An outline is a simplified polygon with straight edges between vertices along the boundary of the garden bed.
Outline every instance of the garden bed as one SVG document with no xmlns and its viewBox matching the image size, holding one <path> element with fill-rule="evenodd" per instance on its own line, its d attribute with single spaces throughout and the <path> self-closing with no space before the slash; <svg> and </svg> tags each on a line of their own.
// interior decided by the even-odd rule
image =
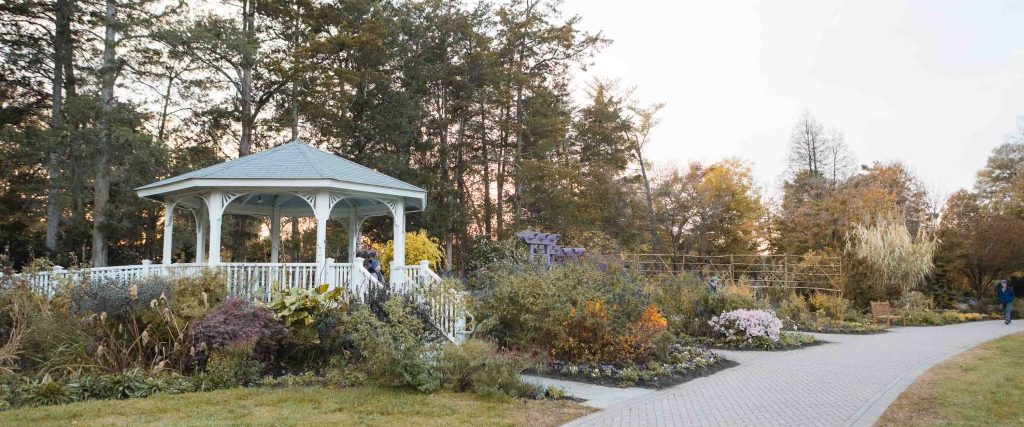
<svg viewBox="0 0 1024 427">
<path fill-rule="evenodd" d="M 843 321 L 841 322 L 834 322 L 811 324 L 803 324 L 798 326 L 798 332 L 809 332 L 833 334 L 864 335 L 878 334 L 888 332 L 887 328 L 882 325 L 870 323 L 850 322 Z"/>
<path fill-rule="evenodd" d="M 775 341 L 768 339 L 756 339 L 747 341 L 720 339 L 713 339 L 706 341 L 708 346 L 713 349 L 741 351 L 783 351 L 799 349 L 823 344 L 827 343 L 807 334 L 788 332 L 781 332 L 779 341 Z"/>
<path fill-rule="evenodd" d="M 613 387 L 637 387 L 661 389 L 684 383 L 697 378 L 710 375 L 738 365 L 736 362 L 726 359 L 707 349 L 695 347 L 682 347 L 675 350 L 672 363 L 651 362 L 642 367 L 626 367 L 611 365 L 577 364 L 556 361 L 550 364 L 544 372 L 534 370 L 531 374 L 549 378 L 568 380 Z"/>
</svg>

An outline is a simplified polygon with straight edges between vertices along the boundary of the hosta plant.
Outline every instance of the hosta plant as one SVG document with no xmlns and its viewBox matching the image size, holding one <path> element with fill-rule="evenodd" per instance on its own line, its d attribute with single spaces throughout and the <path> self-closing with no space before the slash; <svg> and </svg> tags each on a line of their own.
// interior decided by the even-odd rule
<svg viewBox="0 0 1024 427">
<path fill-rule="evenodd" d="M 275 291 L 268 306 L 285 326 L 308 326 L 314 322 L 314 315 L 319 311 L 328 307 L 336 307 L 342 299 L 342 288 L 329 289 L 328 284 L 322 284 L 316 288 L 307 290 L 295 288 L 282 291 Z"/>
</svg>

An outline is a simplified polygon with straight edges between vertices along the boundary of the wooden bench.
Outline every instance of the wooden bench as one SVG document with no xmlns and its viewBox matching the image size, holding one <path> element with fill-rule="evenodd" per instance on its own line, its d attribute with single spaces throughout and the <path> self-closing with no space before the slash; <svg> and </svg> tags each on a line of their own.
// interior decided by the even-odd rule
<svg viewBox="0 0 1024 427">
<path fill-rule="evenodd" d="M 887 327 L 891 326 L 891 321 L 902 319 L 902 317 L 893 315 L 891 305 L 889 302 L 881 302 L 871 301 L 871 312 L 873 320 L 877 323 L 880 320 L 885 320 Z"/>
</svg>

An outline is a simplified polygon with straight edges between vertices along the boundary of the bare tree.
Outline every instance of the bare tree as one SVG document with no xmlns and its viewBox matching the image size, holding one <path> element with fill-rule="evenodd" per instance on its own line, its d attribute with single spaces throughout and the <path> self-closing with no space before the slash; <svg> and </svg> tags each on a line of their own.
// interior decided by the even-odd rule
<svg viewBox="0 0 1024 427">
<path fill-rule="evenodd" d="M 833 185 L 850 177 L 855 172 L 857 160 L 856 157 L 846 144 L 844 135 L 835 128 L 831 128 L 829 134 L 824 150 L 825 152 L 825 165 L 826 169 L 824 172 Z"/>
<path fill-rule="evenodd" d="M 806 173 L 825 178 L 834 183 L 844 180 L 853 174 L 856 163 L 856 158 L 846 144 L 844 134 L 833 128 L 826 132 L 822 123 L 812 116 L 809 110 L 804 110 L 793 130 L 787 156 L 789 175 L 794 176 Z"/>
</svg>

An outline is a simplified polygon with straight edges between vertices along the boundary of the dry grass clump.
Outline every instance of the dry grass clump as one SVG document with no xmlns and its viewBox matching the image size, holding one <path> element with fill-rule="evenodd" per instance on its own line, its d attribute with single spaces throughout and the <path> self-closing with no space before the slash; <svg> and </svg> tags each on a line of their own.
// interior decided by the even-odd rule
<svg viewBox="0 0 1024 427">
<path fill-rule="evenodd" d="M 934 268 L 933 257 L 939 243 L 934 233 L 922 226 L 916 235 L 911 235 L 902 217 L 894 214 L 880 216 L 872 225 L 859 224 L 849 233 L 847 250 L 860 265 L 857 287 L 865 288 L 866 294 L 873 298 L 880 295 L 899 297 L 916 288 Z"/>
</svg>

